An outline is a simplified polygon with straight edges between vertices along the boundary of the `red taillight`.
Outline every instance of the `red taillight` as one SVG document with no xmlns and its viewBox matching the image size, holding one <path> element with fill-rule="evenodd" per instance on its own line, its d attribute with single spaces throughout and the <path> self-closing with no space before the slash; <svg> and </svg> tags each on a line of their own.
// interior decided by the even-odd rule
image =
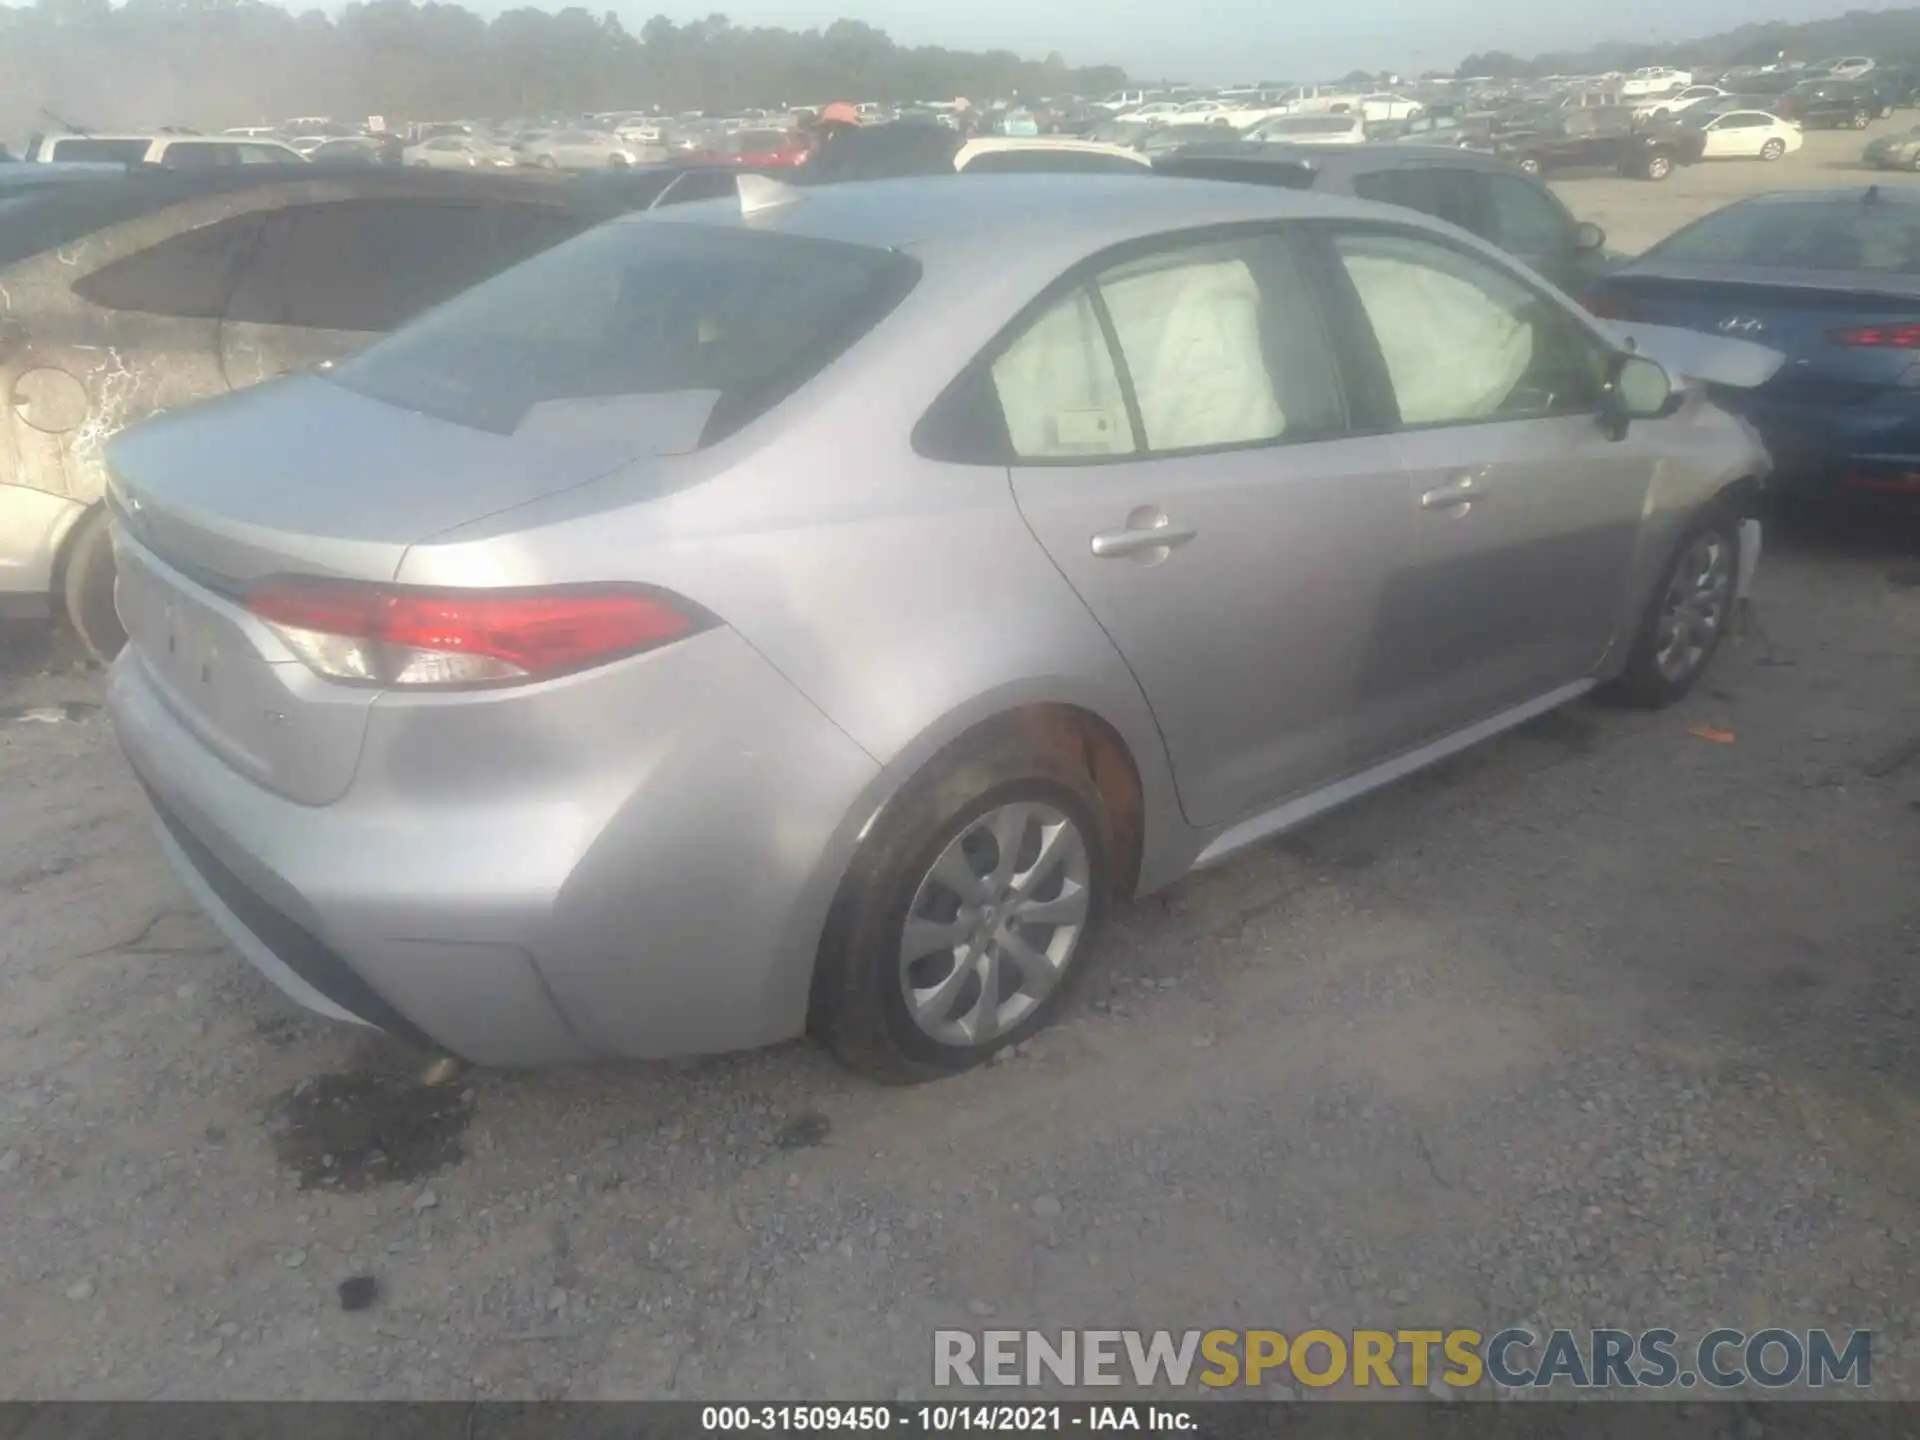
<svg viewBox="0 0 1920 1440">
<path fill-rule="evenodd" d="M 570 673 L 669 643 L 712 623 L 704 613 L 685 602 L 638 586 L 581 586 L 538 590 L 417 590 L 319 578 L 283 577 L 262 581 L 247 592 L 246 607 L 273 628 L 290 649 L 319 674 L 343 682 L 392 686 L 457 686 L 525 682 Z"/>
<path fill-rule="evenodd" d="M 1827 339 L 1832 343 L 1856 348 L 1920 349 L 1920 322 L 1904 321 L 1887 324 L 1828 331 Z"/>
</svg>

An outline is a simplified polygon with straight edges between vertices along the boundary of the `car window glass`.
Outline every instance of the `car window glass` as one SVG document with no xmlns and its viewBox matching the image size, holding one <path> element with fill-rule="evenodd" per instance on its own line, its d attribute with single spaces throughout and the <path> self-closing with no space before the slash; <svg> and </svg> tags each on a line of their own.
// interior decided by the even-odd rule
<svg viewBox="0 0 1920 1440">
<path fill-rule="evenodd" d="M 1471 180 L 1464 171 L 1444 166 L 1411 166 L 1399 169 L 1376 171 L 1356 176 L 1352 182 L 1355 193 L 1362 198 L 1403 206 L 1477 232 L 1481 228 L 1471 188 Z"/>
<path fill-rule="evenodd" d="M 1536 256 L 1556 253 L 1567 248 L 1570 238 L 1565 217 L 1557 205 L 1541 189 L 1512 175 L 1491 174 L 1485 176 L 1493 219 L 1493 242 L 1514 254 Z"/>
<path fill-rule="evenodd" d="M 166 168 L 179 169 L 220 167 L 239 163 L 238 147 L 228 143 L 174 142 L 166 146 L 159 163 Z"/>
<path fill-rule="evenodd" d="M 277 145 L 255 144 L 240 144 L 235 147 L 241 164 L 284 164 L 298 160 L 297 154 Z"/>
<path fill-rule="evenodd" d="M 1025 459 L 1119 456 L 1134 453 L 1135 443 L 1117 370 L 1090 294 L 1080 288 L 1052 307 L 992 363 L 991 374 L 1015 457 Z"/>
<path fill-rule="evenodd" d="M 737 174 L 727 170 L 690 170 L 669 185 L 657 203 L 661 205 L 670 205 L 715 199 L 732 198 L 737 194 Z"/>
<path fill-rule="evenodd" d="M 106 162 L 132 164 L 143 162 L 150 148 L 150 141 L 135 139 L 101 139 L 89 137 L 62 137 L 50 142 L 52 159 L 63 162 Z"/>
<path fill-rule="evenodd" d="M 88 302 L 110 309 L 187 318 L 220 318 L 235 278 L 258 233 L 261 217 L 251 213 L 182 232 L 100 268 L 72 285 L 73 292 Z"/>
<path fill-rule="evenodd" d="M 227 318 L 246 322 L 368 332 L 386 331 L 576 232 L 580 226 L 563 213 L 538 207 L 504 204 L 453 204 L 411 200 L 378 200 L 302 206 L 285 211 L 277 219 L 232 299 Z"/>
<path fill-rule="evenodd" d="M 963 168 L 963 173 L 1116 173 L 1151 174 L 1148 167 L 1126 157 L 1089 151 L 1034 149 L 981 151 L 971 157 Z"/>
<path fill-rule="evenodd" d="M 1406 235 L 1348 234 L 1336 237 L 1337 251 L 1378 342 L 1403 424 L 1413 426 L 1538 417 L 1592 411 L 1601 396 L 1603 357 L 1600 345 L 1555 304 L 1514 277 L 1449 247 Z"/>
<path fill-rule="evenodd" d="M 328 379 L 379 400 L 488 432 L 515 435 L 599 413 L 627 427 L 637 451 L 667 453 L 711 443 L 776 405 L 870 331 L 909 290 L 920 272 L 916 261 L 897 252 L 836 241 L 666 223 L 622 223 L 602 226 L 479 287 L 327 373 Z"/>
<path fill-rule="evenodd" d="M 1838 271 L 1855 270 L 1909 274 L 1920 273 L 1920 206 L 1891 202 L 1866 205 L 1854 199 L 1830 200 L 1815 195 L 1812 199 L 1781 202 L 1736 204 L 1693 224 L 1650 250 L 1645 258 L 1656 256 L 1668 262 L 1759 267 L 1780 267 Z"/>
<path fill-rule="evenodd" d="M 1148 450 L 1166 451 L 1324 437 L 1342 428 L 1343 403 L 1316 305 L 1280 242 L 1264 238 L 1223 243 L 1143 259 L 1101 276 L 1096 286 L 1108 310 L 1135 396 Z"/>
</svg>

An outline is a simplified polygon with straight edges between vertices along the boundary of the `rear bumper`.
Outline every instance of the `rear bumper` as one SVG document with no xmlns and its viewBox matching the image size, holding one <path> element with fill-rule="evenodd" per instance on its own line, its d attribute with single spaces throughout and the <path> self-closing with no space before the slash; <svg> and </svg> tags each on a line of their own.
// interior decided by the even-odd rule
<svg viewBox="0 0 1920 1440">
<path fill-rule="evenodd" d="M 1775 465 L 1769 488 L 1785 496 L 1802 499 L 1853 492 L 1920 495 L 1920 391 L 1890 390 L 1884 397 L 1865 404 L 1827 405 L 1795 401 L 1764 389 L 1742 393 L 1715 392 L 1720 404 L 1743 414 L 1761 436 Z"/>
<path fill-rule="evenodd" d="M 167 857 L 214 923 L 265 976 L 300 1004 L 487 1065 L 532 1066 L 610 1057 L 649 1058 L 747 1048 L 800 1034 L 820 931 L 857 827 L 858 801 L 878 767 L 732 632 L 723 630 L 553 685 L 473 697 L 384 697 L 373 708 L 354 784 L 333 805 L 299 805 L 235 770 L 188 730 L 132 646 L 113 665 L 107 697 L 124 750 L 155 804 Z"/>
</svg>

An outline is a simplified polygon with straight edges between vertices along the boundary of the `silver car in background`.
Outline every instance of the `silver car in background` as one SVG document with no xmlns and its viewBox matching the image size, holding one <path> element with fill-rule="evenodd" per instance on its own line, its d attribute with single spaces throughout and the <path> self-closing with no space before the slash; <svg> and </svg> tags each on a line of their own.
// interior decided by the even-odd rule
<svg viewBox="0 0 1920 1440">
<path fill-rule="evenodd" d="M 512 168 L 519 162 L 516 155 L 507 147 L 479 137 L 460 135 L 442 135 L 405 148 L 402 153 L 402 163 L 415 167 L 458 170 Z"/>
<path fill-rule="evenodd" d="M 972 1066 L 1046 1022 L 1109 908 L 1605 684 L 1648 706 L 1685 694 L 1723 637 L 1758 538 L 1749 507 L 1768 462 L 1750 431 L 1665 367 L 1622 341 L 1499 252 L 1408 210 L 1246 185 L 1046 174 L 793 188 L 747 175 L 739 196 L 606 224 L 467 293 L 352 360 L 146 424 L 112 444 L 122 614 L 132 639 L 110 674 L 111 710 L 174 867 L 234 945 L 296 1000 L 482 1062 L 510 1065 L 744 1049 L 815 1031 L 856 1068 L 900 1081 Z"/>
<path fill-rule="evenodd" d="M 523 144 L 519 152 L 526 162 L 544 169 L 579 170 L 597 170 L 622 167 L 643 161 L 657 160 L 664 157 L 664 148 L 637 146 L 612 135 L 580 130 L 555 130 L 539 134 Z"/>
</svg>

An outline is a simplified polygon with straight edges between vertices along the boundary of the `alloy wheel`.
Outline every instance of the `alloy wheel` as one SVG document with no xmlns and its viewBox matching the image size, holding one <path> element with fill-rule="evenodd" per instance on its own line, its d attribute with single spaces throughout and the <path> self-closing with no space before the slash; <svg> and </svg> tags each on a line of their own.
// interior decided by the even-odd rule
<svg viewBox="0 0 1920 1440">
<path fill-rule="evenodd" d="M 1024 1021 L 1055 990 L 1068 969 L 1090 917 L 1091 865 L 1086 839 L 1072 818 L 1045 802 L 1027 801 L 1004 804 L 973 819 L 948 843 L 920 881 L 907 912 L 899 952 L 900 982 L 908 1016 L 922 1033 L 944 1046 L 971 1047 L 990 1043 Z"/>
<path fill-rule="evenodd" d="M 1718 639 L 1730 612 L 1733 586 L 1732 550 L 1724 536 L 1711 531 L 1695 536 L 1676 565 L 1665 594 L 1656 631 L 1655 666 L 1669 683 L 1681 683 L 1697 670 Z"/>
</svg>

